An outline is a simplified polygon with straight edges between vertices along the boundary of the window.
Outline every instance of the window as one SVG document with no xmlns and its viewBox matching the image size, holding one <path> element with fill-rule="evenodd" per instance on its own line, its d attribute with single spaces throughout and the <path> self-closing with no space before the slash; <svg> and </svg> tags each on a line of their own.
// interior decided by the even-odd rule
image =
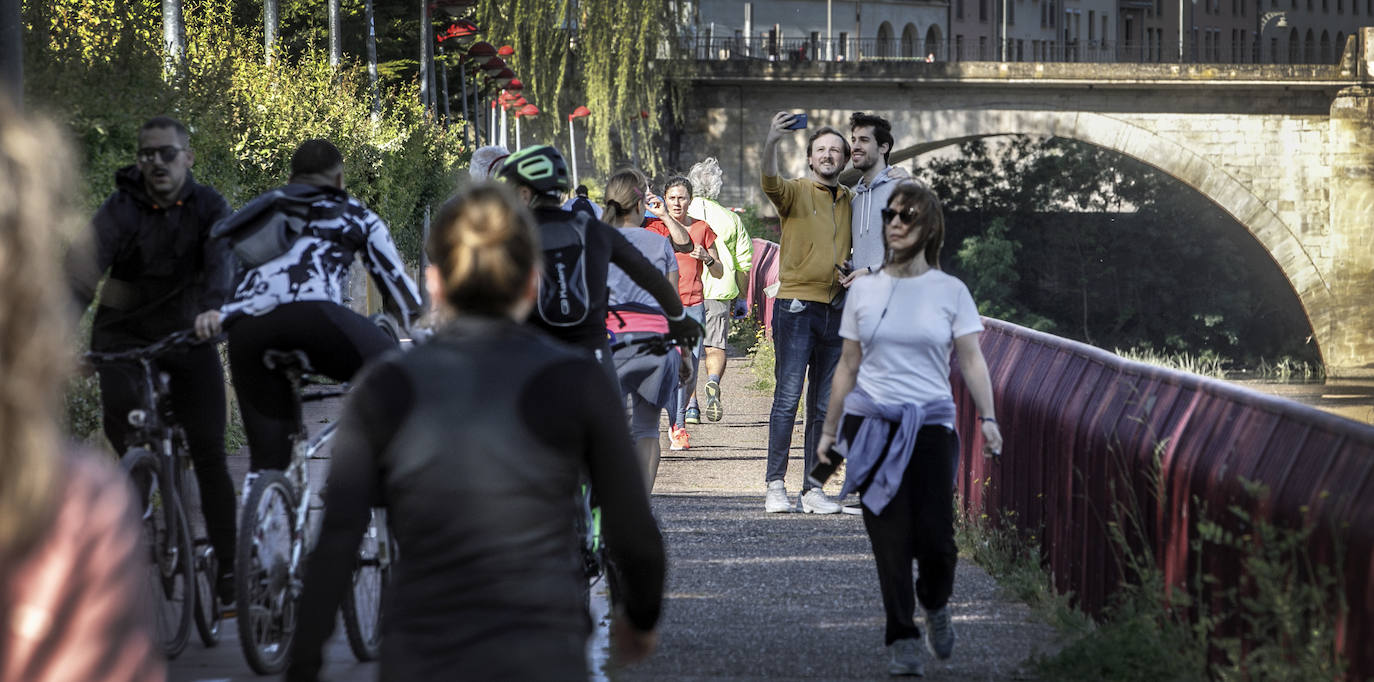
<svg viewBox="0 0 1374 682">
<path fill-rule="evenodd" d="M 847 58 L 848 36 L 848 32 L 840 32 L 836 53 L 838 57 Z"/>
<path fill-rule="evenodd" d="M 1088 40 L 1092 42 L 1095 38 L 1095 11 L 1089 9 L 1088 16 Z"/>
<path fill-rule="evenodd" d="M 1343 0 L 1337 0 L 1336 9 L 1338 14 L 1343 14 Z"/>
<path fill-rule="evenodd" d="M 1021 38 L 1016 40 L 1015 58 L 1017 62 L 1025 61 L 1024 48 L 1024 42 Z"/>
<path fill-rule="evenodd" d="M 1322 9 L 1323 13 L 1329 13 L 1329 0 L 1322 0 Z"/>
<path fill-rule="evenodd" d="M 964 19 L 964 0 L 956 0 L 955 11 L 955 17 L 960 20 Z"/>
<path fill-rule="evenodd" d="M 979 21 L 986 23 L 988 20 L 988 0 L 979 0 Z"/>
<path fill-rule="evenodd" d="M 964 36 L 961 34 L 956 34 L 955 39 L 955 53 L 954 60 L 962 60 L 964 56 Z"/>
<path fill-rule="evenodd" d="M 1009 0 L 1003 0 L 1005 3 L 1005 9 L 1007 16 L 1007 22 L 1010 26 L 1015 24 L 1015 4 Z"/>
<path fill-rule="evenodd" d="M 1109 40 L 1108 25 L 1109 25 L 1108 16 L 1104 14 L 1101 18 L 1101 29 L 1100 38 L 1105 42 Z"/>
<path fill-rule="evenodd" d="M 1040 23 L 1042 28 L 1048 27 L 1047 19 L 1048 9 L 1048 2 L 1041 4 L 1041 19 Z"/>
<path fill-rule="evenodd" d="M 1048 4 L 1049 8 L 1049 26 L 1054 28 L 1055 24 L 1056 5 L 1055 0 L 1049 0 Z M 1374 0 L 1370 0 L 1370 2 L 1374 2 Z"/>
</svg>

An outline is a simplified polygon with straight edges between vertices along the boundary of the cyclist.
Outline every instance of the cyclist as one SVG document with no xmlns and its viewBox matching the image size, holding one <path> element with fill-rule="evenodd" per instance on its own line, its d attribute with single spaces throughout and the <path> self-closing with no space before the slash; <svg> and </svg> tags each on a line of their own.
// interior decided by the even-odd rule
<svg viewBox="0 0 1374 682">
<path fill-rule="evenodd" d="M 355 256 L 360 257 L 402 323 L 408 326 L 421 306 L 417 288 L 405 271 L 387 227 L 377 215 L 344 190 L 344 160 L 337 147 L 324 139 L 303 141 L 292 157 L 290 182 L 279 190 L 288 196 L 312 198 L 309 224 L 282 254 L 240 274 L 233 301 L 224 307 L 225 314 L 239 318 L 229 327 L 229 360 L 251 454 L 251 470 L 286 469 L 290 460 L 290 438 L 295 430 L 292 388 L 286 376 L 265 366 L 263 357 L 266 350 L 301 350 L 308 356 L 313 370 L 339 380 L 348 380 L 370 358 L 394 346 L 394 340 L 369 320 L 343 305 L 343 281 Z"/>
<path fill-rule="evenodd" d="M 159 117 L 148 120 L 139 130 L 136 163 L 115 172 L 116 190 L 96 212 L 90 227 L 94 249 L 75 249 L 69 254 L 68 271 L 74 295 L 83 310 L 95 298 L 96 285 L 108 269 L 92 328 L 91 349 L 101 351 L 116 351 L 145 346 L 174 332 L 194 326 L 202 339 L 218 333 L 219 308 L 229 294 L 233 261 L 221 242 L 210 237 L 212 226 L 231 211 L 223 197 L 212 188 L 195 182 L 191 172 L 195 159 L 186 127 L 174 118 Z M 199 485 L 207 534 L 220 561 L 217 591 L 223 601 L 232 602 L 233 579 L 228 575 L 235 544 L 235 503 L 233 485 L 225 462 L 224 437 L 226 408 L 223 372 L 216 347 L 206 344 L 158 358 L 157 369 L 170 377 L 171 407 L 184 430 Z M 127 414 L 142 403 L 140 369 L 132 365 L 99 367 L 104 432 L 115 450 L 124 451 L 130 431 Z"/>
<path fill-rule="evenodd" d="M 662 598 L 665 561 L 663 544 L 642 486 L 614 388 L 592 359 L 520 323 L 535 305 L 539 250 L 535 221 L 506 187 L 482 184 L 449 201 L 439 212 L 427 245 L 432 264 L 426 276 L 432 299 L 447 307 L 454 318 L 423 346 L 379 358 L 355 383 L 340 418 L 325 495 L 325 514 L 317 547 L 309 559 L 288 680 L 315 680 L 322 664 L 322 649 L 331 632 L 372 503 L 385 502 L 401 561 L 387 590 L 379 679 L 587 679 L 585 645 L 591 626 L 581 598 L 585 581 L 572 528 L 581 478 L 589 477 L 606 512 L 603 530 L 609 554 L 624 571 L 613 629 L 618 654 L 632 661 L 651 652 Z"/>
<path fill-rule="evenodd" d="M 505 160 L 498 176 L 515 186 L 520 199 L 530 207 L 538 224 L 544 256 L 544 271 L 540 283 L 540 296 L 529 322 L 567 342 L 590 350 L 613 379 L 616 375 L 606 333 L 608 265 L 614 263 L 636 284 L 644 289 L 658 304 L 667 319 L 670 334 L 684 344 L 694 344 L 702 331 L 700 324 L 686 317 L 675 288 L 666 281 L 662 271 L 645 258 L 617 229 L 584 214 L 574 214 L 560 207 L 559 192 L 571 189 L 568 169 L 562 155 L 550 146 L 534 146 L 516 152 Z M 570 301 L 571 314 L 561 316 L 558 307 Z"/>
</svg>

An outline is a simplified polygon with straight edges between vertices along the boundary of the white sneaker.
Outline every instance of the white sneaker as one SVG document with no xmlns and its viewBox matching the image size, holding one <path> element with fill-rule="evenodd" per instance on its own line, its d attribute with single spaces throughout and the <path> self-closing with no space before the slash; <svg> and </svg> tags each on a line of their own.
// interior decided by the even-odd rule
<svg viewBox="0 0 1374 682">
<path fill-rule="evenodd" d="M 802 511 L 806 513 L 829 514 L 835 514 L 841 512 L 841 506 L 829 500 L 820 488 L 814 488 L 805 492 L 800 498 Z"/>
<path fill-rule="evenodd" d="M 768 482 L 765 503 L 765 513 L 785 513 L 791 511 L 791 506 L 788 500 L 788 496 L 783 479 Z"/>
</svg>

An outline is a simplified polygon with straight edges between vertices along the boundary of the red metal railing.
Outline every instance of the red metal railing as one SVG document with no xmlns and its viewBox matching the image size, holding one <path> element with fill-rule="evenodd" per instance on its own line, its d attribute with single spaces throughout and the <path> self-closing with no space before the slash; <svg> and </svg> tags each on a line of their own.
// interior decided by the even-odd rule
<svg viewBox="0 0 1374 682">
<path fill-rule="evenodd" d="M 1131 492 L 1136 502 L 1148 546 L 1170 585 L 1193 586 L 1197 571 L 1213 574 L 1223 587 L 1241 584 L 1243 566 L 1232 552 L 1210 549 L 1198 558 L 1192 548 L 1204 504 L 1209 519 L 1246 531 L 1227 509 L 1236 504 L 1280 527 L 1314 527 L 1307 551 L 1315 565 L 1330 565 L 1342 578 L 1349 613 L 1337 627 L 1337 644 L 1350 660 L 1352 680 L 1374 677 L 1374 524 L 1374 427 L 1337 417 L 1300 404 L 1198 376 L 1128 361 L 1096 348 L 994 320 L 987 320 L 981 344 L 992 374 L 999 423 L 1006 442 L 1000 461 L 974 456 L 980 446 L 976 436 L 966 438 L 959 482 L 966 514 L 1014 511 L 1020 528 L 1040 532 L 1040 545 L 1060 591 L 1072 590 L 1082 609 L 1095 614 L 1106 605 L 1122 574 L 1106 526 Z M 954 381 L 962 434 L 977 434 L 972 402 L 960 380 Z M 1270 495 L 1259 503 L 1243 491 L 1242 478 L 1267 484 Z M 1343 549 L 1344 565 L 1334 566 L 1337 545 Z M 1157 478 L 1152 475 L 1156 453 L 1160 462 Z"/>
</svg>

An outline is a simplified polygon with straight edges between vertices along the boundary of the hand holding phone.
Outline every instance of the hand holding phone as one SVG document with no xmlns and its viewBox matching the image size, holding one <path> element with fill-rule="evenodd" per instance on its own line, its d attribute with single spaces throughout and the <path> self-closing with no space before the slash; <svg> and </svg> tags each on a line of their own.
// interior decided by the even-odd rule
<svg viewBox="0 0 1374 682">
<path fill-rule="evenodd" d="M 800 113 L 794 114 L 794 119 L 792 123 L 786 127 L 786 129 L 793 130 L 805 129 L 808 125 L 808 113 Z"/>
</svg>

